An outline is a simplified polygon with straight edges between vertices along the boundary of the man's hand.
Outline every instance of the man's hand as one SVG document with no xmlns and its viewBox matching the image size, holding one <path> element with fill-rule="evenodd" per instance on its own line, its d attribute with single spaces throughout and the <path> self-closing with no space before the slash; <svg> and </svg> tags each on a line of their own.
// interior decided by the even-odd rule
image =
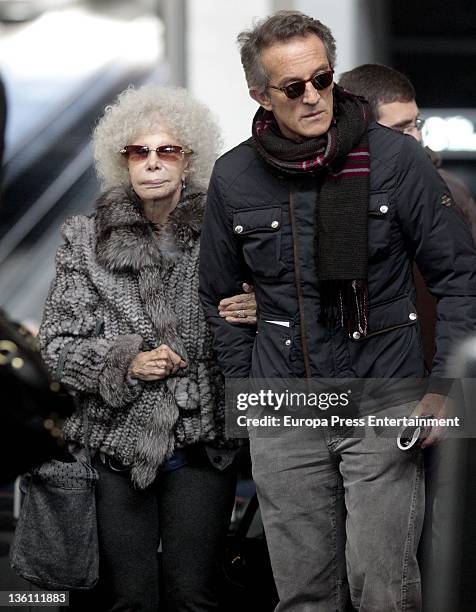
<svg viewBox="0 0 476 612">
<path fill-rule="evenodd" d="M 257 318 L 257 306 L 253 286 L 243 282 L 242 286 L 245 293 L 222 299 L 218 306 L 218 311 L 220 316 L 230 323 L 236 323 L 252 325 L 256 324 Z"/>
<path fill-rule="evenodd" d="M 187 367 L 187 363 L 167 345 L 163 344 L 151 351 L 142 352 L 136 355 L 130 364 L 128 374 L 132 378 L 136 378 L 145 381 L 151 381 L 164 379 L 171 374 L 174 374 L 178 369 Z"/>
<path fill-rule="evenodd" d="M 448 411 L 448 397 L 438 394 L 432 393 L 428 393 L 422 398 L 410 417 L 420 416 L 424 415 L 429 417 L 438 418 L 446 418 Z M 445 428 L 441 426 L 437 425 L 432 427 L 430 433 L 421 443 L 421 448 L 426 448 L 440 442 L 445 436 Z"/>
</svg>

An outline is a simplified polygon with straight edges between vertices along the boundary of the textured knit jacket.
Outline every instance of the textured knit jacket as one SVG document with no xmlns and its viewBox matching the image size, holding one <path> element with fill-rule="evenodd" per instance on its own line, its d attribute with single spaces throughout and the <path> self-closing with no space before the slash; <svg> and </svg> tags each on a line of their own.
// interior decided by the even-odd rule
<svg viewBox="0 0 476 612">
<path fill-rule="evenodd" d="M 157 228 L 143 216 L 140 202 L 132 191 L 113 190 L 100 197 L 94 216 L 73 216 L 61 227 L 65 242 L 57 252 L 56 275 L 48 296 L 39 336 L 43 357 L 57 379 L 79 392 L 81 409 L 65 423 L 65 438 L 83 443 L 83 413 L 87 411 L 90 433 L 89 444 L 131 467 L 132 481 L 140 488 L 145 488 L 154 480 L 159 466 L 177 449 L 200 441 L 218 447 L 224 446 L 224 394 L 222 377 L 213 357 L 211 337 L 198 300 L 198 268 L 199 242 L 205 199 L 205 194 L 197 192 L 185 195 L 164 225 Z M 137 353 L 157 348 L 161 344 L 167 344 L 188 363 L 188 367 L 162 381 L 130 383 L 127 378 L 128 365 Z"/>
</svg>

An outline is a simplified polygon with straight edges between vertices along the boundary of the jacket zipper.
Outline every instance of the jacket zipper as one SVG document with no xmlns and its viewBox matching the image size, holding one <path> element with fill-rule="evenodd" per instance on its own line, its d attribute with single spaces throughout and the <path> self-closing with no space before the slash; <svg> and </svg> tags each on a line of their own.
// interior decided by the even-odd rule
<svg viewBox="0 0 476 612">
<path fill-rule="evenodd" d="M 299 307 L 300 323 L 300 330 L 301 342 L 303 353 L 304 365 L 306 376 L 309 380 L 311 378 L 311 374 L 309 354 L 307 339 L 304 303 L 304 298 L 301 285 L 301 279 L 299 255 L 299 243 L 295 215 L 294 194 L 291 186 L 290 190 L 289 203 L 293 248 L 294 272 L 296 289 Z"/>
</svg>

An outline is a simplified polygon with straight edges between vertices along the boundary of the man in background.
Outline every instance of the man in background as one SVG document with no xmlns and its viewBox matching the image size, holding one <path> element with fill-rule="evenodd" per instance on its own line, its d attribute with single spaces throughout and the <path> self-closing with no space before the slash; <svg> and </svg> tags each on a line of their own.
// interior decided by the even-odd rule
<svg viewBox="0 0 476 612">
<path fill-rule="evenodd" d="M 402 73 L 388 66 L 377 64 L 364 64 L 342 74 L 339 80 L 341 86 L 355 94 L 365 97 L 370 104 L 371 118 L 382 125 L 412 136 L 422 144 L 422 129 L 425 121 L 420 117 L 420 111 L 416 101 L 416 92 L 410 80 Z M 465 185 L 456 175 L 441 168 L 441 159 L 438 154 L 426 148 L 434 165 L 450 190 L 456 205 L 465 218 L 471 230 L 473 238 L 476 244 L 476 203 Z"/>
<path fill-rule="evenodd" d="M 338 83 L 347 90 L 366 98 L 370 105 L 371 119 L 385 126 L 411 136 L 422 144 L 422 129 L 425 121 L 420 118 L 420 111 L 416 101 L 416 92 L 410 80 L 402 73 L 388 66 L 377 64 L 364 64 L 342 74 Z M 426 367 L 430 370 L 435 350 L 436 300 L 429 292 L 418 268 L 415 265 L 414 270 L 417 295 L 417 309 L 420 315 L 420 324 L 422 331 Z M 427 147 L 426 150 L 432 162 L 447 185 L 453 197 L 454 204 L 464 217 L 471 231 L 473 239 L 476 245 L 476 203 L 464 183 L 452 173 L 441 168 L 441 157 Z"/>
</svg>

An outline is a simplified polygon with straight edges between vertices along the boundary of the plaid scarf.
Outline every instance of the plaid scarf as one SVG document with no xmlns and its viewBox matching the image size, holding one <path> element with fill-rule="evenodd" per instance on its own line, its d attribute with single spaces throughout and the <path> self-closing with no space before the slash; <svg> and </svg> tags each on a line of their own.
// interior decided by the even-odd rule
<svg viewBox="0 0 476 612">
<path fill-rule="evenodd" d="M 355 96 L 336 85 L 334 89 L 334 112 L 332 124 L 327 132 L 321 136 L 297 143 L 283 136 L 273 114 L 260 107 L 253 120 L 253 138 L 258 152 L 268 164 L 291 176 L 311 173 L 315 175 L 318 194 L 315 223 L 315 254 L 319 278 L 321 298 L 321 320 L 327 325 L 341 325 L 351 338 L 356 332 L 363 336 L 368 332 L 368 301 L 367 270 L 368 264 L 367 223 L 370 177 L 370 160 L 367 129 L 369 112 L 368 105 L 362 98 Z"/>
</svg>

